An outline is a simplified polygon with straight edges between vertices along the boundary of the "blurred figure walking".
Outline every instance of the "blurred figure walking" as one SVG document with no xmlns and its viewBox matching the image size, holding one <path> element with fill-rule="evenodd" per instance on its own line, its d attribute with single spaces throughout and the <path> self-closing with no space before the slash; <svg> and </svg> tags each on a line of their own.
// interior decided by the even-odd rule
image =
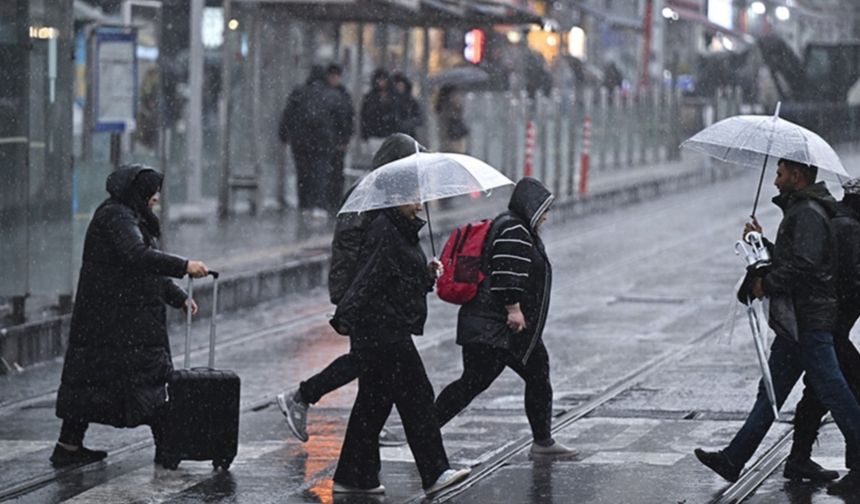
<svg viewBox="0 0 860 504">
<path fill-rule="evenodd" d="M 328 85 L 326 69 L 319 65 L 314 65 L 305 84 L 296 88 L 289 96 L 279 124 L 279 138 L 285 144 L 291 144 L 296 167 L 299 205 L 300 209 L 309 216 L 320 219 L 326 219 L 329 215 L 326 209 L 330 207 L 328 185 L 334 173 L 332 163 L 337 146 L 338 103 L 342 100 L 338 93 Z"/>
<path fill-rule="evenodd" d="M 417 128 L 424 124 L 423 112 L 419 103 L 412 94 L 412 90 L 413 86 L 411 82 L 404 74 L 397 72 L 392 75 L 391 80 L 393 85 L 395 116 L 396 118 L 396 130 L 401 133 L 407 134 L 414 138 L 417 137 Z"/>
<path fill-rule="evenodd" d="M 367 141 L 370 152 L 376 152 L 386 137 L 396 132 L 396 122 L 395 103 L 389 74 L 385 69 L 375 69 L 371 77 L 371 89 L 362 99 L 360 114 L 360 130 L 361 138 Z"/>
<path fill-rule="evenodd" d="M 463 118 L 463 106 L 458 88 L 454 85 L 446 84 L 441 87 L 438 93 L 435 105 L 435 110 L 438 119 L 440 148 L 440 152 L 467 153 L 467 139 L 470 131 Z"/>
</svg>

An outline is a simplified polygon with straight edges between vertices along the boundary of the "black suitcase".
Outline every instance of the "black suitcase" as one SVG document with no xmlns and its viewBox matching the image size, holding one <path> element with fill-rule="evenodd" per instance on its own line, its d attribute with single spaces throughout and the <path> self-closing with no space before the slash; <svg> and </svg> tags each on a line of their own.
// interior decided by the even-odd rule
<svg viewBox="0 0 860 504">
<path fill-rule="evenodd" d="M 182 460 L 211 460 L 214 468 L 228 469 L 237 453 L 238 443 L 240 399 L 240 379 L 234 372 L 214 369 L 218 281 L 218 272 L 210 272 L 214 279 L 212 302 L 213 306 L 210 327 L 209 367 L 203 368 L 190 368 L 190 333 L 191 315 L 189 310 L 186 320 L 185 354 L 184 369 L 174 371 L 168 381 L 168 399 L 165 417 L 165 426 L 159 449 L 162 466 L 175 470 Z M 193 293 L 193 280 L 188 279 L 188 294 L 190 299 Z"/>
</svg>

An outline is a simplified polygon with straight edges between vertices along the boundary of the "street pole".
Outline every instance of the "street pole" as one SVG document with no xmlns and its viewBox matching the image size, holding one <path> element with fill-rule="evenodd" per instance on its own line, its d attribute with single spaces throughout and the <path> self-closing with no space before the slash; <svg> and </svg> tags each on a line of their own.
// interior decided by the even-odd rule
<svg viewBox="0 0 860 504">
<path fill-rule="evenodd" d="M 232 45 L 232 30 L 228 27 L 232 16 L 232 0 L 224 0 L 223 7 L 224 22 L 222 48 L 222 84 L 219 99 L 220 152 L 220 170 L 218 200 L 218 218 L 223 221 L 228 218 L 230 211 L 229 205 L 230 193 L 229 183 L 230 169 L 230 103 L 233 50 Z"/>
<path fill-rule="evenodd" d="M 202 196 L 202 156 L 203 152 L 202 139 L 202 103 L 204 64 L 203 60 L 204 52 L 202 37 L 202 19 L 205 0 L 191 0 L 190 7 L 189 77 L 189 104 L 187 138 L 187 178 L 186 199 L 188 203 L 198 203 Z M 226 35 L 223 42 L 226 46 Z M 227 22 L 225 10 L 225 26 Z"/>
<path fill-rule="evenodd" d="M 639 89 L 650 86 L 650 66 L 651 44 L 653 16 L 653 0 L 646 0 L 645 5 L 645 10 L 643 18 L 643 47 L 639 85 Z"/>
</svg>

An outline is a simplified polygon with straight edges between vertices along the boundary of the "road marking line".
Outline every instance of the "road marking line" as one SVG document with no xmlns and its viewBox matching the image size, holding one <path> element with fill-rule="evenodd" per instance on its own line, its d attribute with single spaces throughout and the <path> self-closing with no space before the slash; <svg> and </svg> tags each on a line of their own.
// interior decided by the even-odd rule
<svg viewBox="0 0 860 504">
<path fill-rule="evenodd" d="M 210 462 L 202 462 L 184 461 L 177 471 L 164 470 L 154 465 L 148 465 L 113 479 L 104 484 L 95 487 L 62 502 L 72 504 L 86 504 L 128 502 L 145 502 L 149 504 L 156 504 L 167 501 L 184 490 L 215 476 Z M 287 445 L 281 441 L 248 442 L 240 445 L 235 464 L 239 465 L 280 449 L 284 449 Z"/>
<path fill-rule="evenodd" d="M 675 464 L 679 461 L 687 456 L 686 454 L 672 453 L 636 452 L 613 452 L 599 452 L 586 458 L 578 463 L 585 464 L 597 464 L 624 465 L 637 463 L 649 465 L 670 466 Z"/>
<path fill-rule="evenodd" d="M 12 459 L 48 448 L 53 447 L 55 443 L 52 441 L 15 440 L 0 440 L 0 462 Z"/>
</svg>

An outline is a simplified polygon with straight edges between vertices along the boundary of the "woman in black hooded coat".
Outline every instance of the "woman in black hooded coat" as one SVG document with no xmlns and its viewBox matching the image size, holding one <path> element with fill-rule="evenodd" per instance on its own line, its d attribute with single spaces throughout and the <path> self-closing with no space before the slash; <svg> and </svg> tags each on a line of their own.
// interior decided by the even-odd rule
<svg viewBox="0 0 860 504">
<path fill-rule="evenodd" d="M 159 410 L 166 400 L 165 385 L 172 366 L 166 323 L 165 303 L 178 309 L 189 307 L 196 314 L 196 305 L 169 277 L 182 278 L 186 273 L 198 278 L 209 273 L 204 263 L 161 252 L 156 244 L 160 234 L 160 224 L 152 209 L 157 202 L 163 178 L 159 172 L 141 165 L 124 166 L 107 177 L 106 189 L 110 195 L 96 210 L 86 232 L 82 263 L 61 382 L 57 397 L 56 414 L 63 422 L 58 443 L 50 459 L 55 467 L 95 461 L 104 458 L 105 452 L 85 449 L 82 444 L 89 423 L 99 423 L 119 427 L 151 426 L 157 443 L 160 431 Z"/>
</svg>

